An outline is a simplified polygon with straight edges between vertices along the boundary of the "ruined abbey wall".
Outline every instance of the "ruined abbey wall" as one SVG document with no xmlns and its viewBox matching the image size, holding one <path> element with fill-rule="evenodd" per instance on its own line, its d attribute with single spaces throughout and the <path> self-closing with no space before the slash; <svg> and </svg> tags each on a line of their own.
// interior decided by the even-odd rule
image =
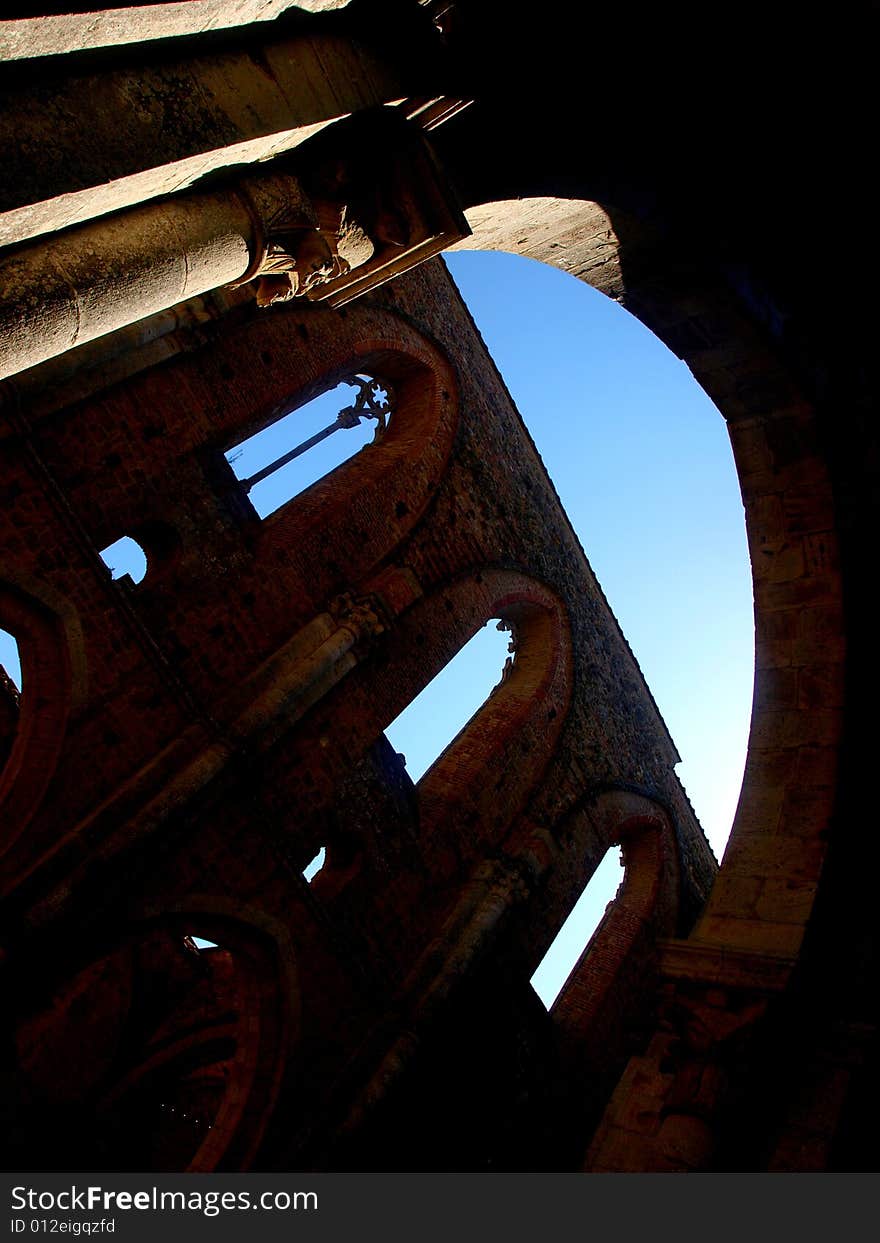
<svg viewBox="0 0 880 1243">
<path fill-rule="evenodd" d="M 394 1073 L 418 1099 L 436 1073 L 435 1026 L 446 1023 L 460 1045 L 482 1021 L 460 1001 L 478 978 L 508 1013 L 495 1036 L 511 1050 L 536 1023 L 541 1037 L 529 1073 L 545 1075 L 556 1094 L 592 1066 L 603 1084 L 625 1061 L 626 1031 L 650 1015 L 655 935 L 684 931 L 703 901 L 715 864 L 673 771 L 678 756 L 521 420 L 443 265 L 435 261 L 349 308 L 234 305 L 194 334 L 171 334 L 166 359 L 155 366 L 128 350 L 128 378 L 108 385 L 98 370 L 78 382 L 94 391 L 69 405 L 33 383 L 32 412 L 20 407 L 5 438 L 3 519 L 10 629 L 21 636 L 23 764 L 3 774 L 11 807 L 4 862 L 9 963 L 30 962 L 14 1030 L 22 1095 L 9 1134 L 33 1160 L 46 1120 L 65 1110 L 90 1139 L 82 1151 L 99 1164 L 134 1149 L 143 1160 L 198 1166 L 351 1161 L 363 1134 L 396 1153 L 402 1124 L 375 1094 L 374 1077 L 400 1043 L 389 1017 L 403 1008 L 422 1038 Z M 395 406 L 386 435 L 261 521 L 222 455 L 247 433 L 358 370 L 390 384 Z M 517 643 L 513 667 L 474 719 L 415 787 L 381 731 L 487 620 L 509 621 Z M 646 890 L 604 933 L 592 961 L 591 1007 L 560 1006 L 559 1033 L 537 1004 L 527 980 L 607 847 L 635 833 L 628 888 Z M 113 581 L 97 551 L 127 533 L 143 543 L 149 566 L 143 582 Z M 478 1045 L 470 1071 L 483 1081 L 470 1103 L 513 1090 L 514 1067 L 492 1065 Z M 414 1163 L 436 1157 L 445 1111 L 406 1138 Z M 499 1145 L 500 1113 L 470 1157 L 488 1168 Z M 584 1084 L 585 1111 L 568 1142 L 585 1150 L 596 1085 Z M 83 1072 L 75 1093 L 56 1079 L 61 1046 Z M 167 1115 L 200 1113 L 192 1152 Z M 328 859 L 310 886 L 300 873 L 322 846 Z M 37 744 L 45 748 L 38 789 L 26 780 Z M 214 939 L 221 949 L 193 953 L 184 936 Z M 55 1159 L 78 1161 L 62 1127 Z M 50 690 L 33 689 L 43 668 L 54 670 Z M 619 1042 L 613 1057 L 601 1053 L 610 1032 Z M 247 1035 L 261 1009 L 259 1039 Z"/>
<path fill-rule="evenodd" d="M 3 1139 L 15 1167 L 705 1170 L 876 1169 L 880 1098 L 874 809 L 878 472 L 873 145 L 876 14 L 845 2 L 834 17 L 746 1 L 709 19 L 702 3 L 606 11 L 564 4 L 512 18 L 501 0 L 195 0 L 0 19 L 0 624 L 19 642 L 25 693 L 0 678 L 0 967 L 6 1007 Z M 418 266 L 452 245 L 508 250 L 553 264 L 619 300 L 687 364 L 727 422 L 742 490 L 754 583 L 756 646 L 754 710 L 742 793 L 719 876 L 674 777 L 675 751 L 520 422 L 440 265 Z M 355 367 L 374 371 L 394 388 L 397 410 L 384 437 L 262 523 L 249 506 L 222 453 L 287 402 L 305 401 Z M 489 616 L 514 627 L 517 656 L 500 688 L 414 789 L 382 730 Z M 531 970 L 609 843 L 622 846 L 627 880 L 549 1019 L 527 984 Z M 150 563 L 143 583 L 113 582 L 98 552 L 124 533 L 140 541 Z M 321 845 L 328 861 L 310 885 L 301 871 Z"/>
</svg>

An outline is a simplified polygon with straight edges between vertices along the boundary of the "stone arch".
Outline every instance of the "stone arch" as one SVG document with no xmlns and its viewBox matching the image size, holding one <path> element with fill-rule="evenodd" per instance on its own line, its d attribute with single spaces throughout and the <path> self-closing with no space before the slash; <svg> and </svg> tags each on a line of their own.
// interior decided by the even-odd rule
<svg viewBox="0 0 880 1243">
<path fill-rule="evenodd" d="M 590 807 L 590 818 L 599 826 L 604 841 L 621 847 L 625 871 L 622 885 L 551 1008 L 553 1023 L 565 1042 L 593 1066 L 603 1066 L 602 1050 L 621 1047 L 621 1027 L 626 1008 L 625 999 L 639 1000 L 639 1009 L 643 1009 L 644 977 L 658 974 L 657 939 L 675 933 L 678 909 L 679 863 L 674 829 L 665 810 L 647 797 L 613 790 L 599 796 Z"/>
<path fill-rule="evenodd" d="M 517 655 L 502 681 L 417 783 L 421 837 L 428 850 L 439 852 L 436 861 L 441 870 L 467 857 L 500 839 L 522 809 L 551 758 L 567 712 L 572 686 L 572 652 L 567 616 L 559 599 L 538 581 L 513 571 L 488 569 L 458 581 L 418 602 L 400 621 L 397 650 L 408 654 L 398 664 L 404 689 L 401 708 L 430 682 L 448 658 L 461 648 L 489 618 L 497 617 L 514 627 Z M 485 772 L 501 770 L 503 777 L 487 787 Z"/>
<path fill-rule="evenodd" d="M 201 1171 L 249 1168 L 257 1153 L 280 1088 L 286 1054 L 298 1028 L 296 972 L 286 932 L 260 916 L 217 898 L 195 898 L 173 909 L 135 920 L 119 935 L 92 940 L 46 964 L 45 982 L 30 985 L 30 999 L 16 1020 L 13 1038 L 18 1055 L 23 1121 L 18 1119 L 18 1143 L 39 1145 L 44 1113 L 60 1123 L 55 1161 L 97 1160 L 101 1168 L 127 1168 L 125 1161 L 149 1168 Z M 193 935 L 214 941 L 213 948 L 198 951 L 190 940 Z M 78 1067 L 75 1081 L 65 1071 L 72 1058 Z"/>
<path fill-rule="evenodd" d="M 71 629 L 78 631 L 71 609 L 33 584 L 26 587 L 8 580 L 0 582 L 0 624 L 16 638 L 21 659 L 23 689 L 19 717 L 11 749 L 0 774 L 0 822 L 5 827 L 0 842 L 0 854 L 5 853 L 23 833 L 42 800 L 59 761 L 69 716 L 83 686 L 82 641 L 71 643 Z"/>
<path fill-rule="evenodd" d="M 261 910 L 218 895 L 190 895 L 172 911 L 178 929 L 193 928 L 196 935 L 205 934 L 241 961 L 239 976 L 248 1010 L 240 1022 L 239 1083 L 227 1093 L 212 1135 L 202 1144 L 189 1167 L 193 1171 L 250 1169 L 271 1120 L 289 1058 L 296 1045 L 301 1022 L 299 977 L 294 946 L 288 926 Z"/>
<path fill-rule="evenodd" d="M 303 564 L 310 566 L 310 593 L 316 604 L 340 582 L 357 582 L 394 549 L 424 511 L 451 451 L 458 420 L 457 387 L 451 367 L 435 347 L 387 312 L 358 331 L 357 313 L 349 313 L 342 335 L 337 322 L 323 317 L 309 327 L 311 367 L 320 359 L 321 376 L 303 375 L 284 403 L 292 407 L 333 386 L 351 372 L 368 373 L 388 382 L 395 393 L 395 411 L 380 442 L 367 446 L 293 498 L 263 522 L 257 540 L 257 555 L 271 561 L 287 555 L 292 543 L 302 549 Z"/>
<path fill-rule="evenodd" d="M 317 706 L 308 736 L 300 741 L 300 765 L 319 778 L 324 790 L 339 792 L 351 771 L 373 752 L 384 731 L 491 617 L 510 621 L 517 631 L 518 653 L 508 674 L 415 785 L 405 779 L 415 805 L 412 847 L 435 881 L 445 881 L 473 863 L 491 843 L 500 841 L 519 815 L 550 762 L 566 718 L 572 690 L 572 652 L 568 618 L 561 600 L 543 584 L 515 570 L 485 568 L 436 588 L 406 607 L 392 624 L 382 651 L 356 668 Z M 484 765 L 492 757 L 503 757 L 506 778 L 502 789 L 485 788 Z M 327 894 L 330 890 L 332 842 L 316 837 L 308 847 L 328 846 L 328 862 L 312 883 L 316 893 Z M 365 851 L 410 849 L 404 841 L 381 847 L 373 842 Z M 346 847 L 345 884 L 354 874 L 347 867 L 360 846 Z M 402 763 L 388 743 L 386 761 L 402 772 Z M 326 746 L 332 730 L 338 745 Z M 391 892 L 404 888 L 396 879 Z"/>
<path fill-rule="evenodd" d="M 451 452 L 459 418 L 457 381 L 441 350 L 399 315 L 382 309 L 357 306 L 338 311 L 316 306 L 284 305 L 224 331 L 223 337 L 89 400 L 59 433 L 58 456 L 71 480 L 71 496 L 99 548 L 125 531 L 144 538 L 144 549 L 164 566 L 160 575 L 149 573 L 138 591 L 146 606 L 173 612 L 176 584 L 181 579 L 204 586 L 193 614 L 214 608 L 212 593 L 218 591 L 216 563 L 235 564 L 242 591 L 254 594 L 254 631 L 261 639 L 251 658 L 273 651 L 296 623 L 304 624 L 333 599 L 369 574 L 413 528 L 428 505 Z M 393 385 L 397 408 L 381 441 L 364 448 L 260 522 L 223 455 L 241 440 L 357 372 L 374 374 Z M 163 412 L 152 431 L 148 458 L 138 449 L 143 409 Z M 107 441 L 98 453 L 80 433 L 81 421 L 93 419 L 107 429 Z M 123 491 L 103 463 L 109 457 L 131 473 L 139 486 Z M 158 549 L 155 537 L 158 520 L 164 524 Z M 74 476 L 91 481 L 80 489 Z"/>
<path fill-rule="evenodd" d="M 395 395 L 395 412 L 381 441 L 365 447 L 268 516 L 250 535 L 257 565 L 273 572 L 281 565 L 295 599 L 312 610 L 324 604 L 328 596 L 365 576 L 408 533 L 426 507 L 451 451 L 458 420 L 457 386 L 453 371 L 439 350 L 398 316 L 389 312 L 355 307 L 342 313 L 310 307 L 278 310 L 227 335 L 222 344 L 181 363 L 189 384 L 197 383 L 210 409 L 213 395 L 224 390 L 231 395 L 213 419 L 208 447 L 217 455 L 280 416 L 332 388 L 352 373 L 367 373 L 390 383 Z"/>
<path fill-rule="evenodd" d="M 545 882 L 538 902 L 539 920 L 548 943 L 555 937 L 609 851 L 620 845 L 626 870 L 616 893 L 549 1010 L 553 1071 L 547 1093 L 546 1143 L 551 1168 L 572 1168 L 582 1164 L 586 1136 L 595 1128 L 609 1095 L 634 1054 L 639 1053 L 658 1018 L 663 944 L 678 931 L 687 863 L 679 844 L 672 812 L 647 793 L 620 787 L 608 787 L 587 796 L 571 811 L 564 850 L 553 848 L 544 860 Z M 529 971 L 535 968 L 532 944 L 526 939 L 523 963 Z M 548 867 L 555 854 L 556 867 Z"/>
<path fill-rule="evenodd" d="M 466 213 L 475 232 L 459 248 L 508 250 L 558 266 L 622 303 L 684 361 L 727 421 L 745 508 L 755 597 L 756 665 L 752 720 L 744 782 L 721 872 L 694 937 L 704 942 L 794 959 L 799 951 L 819 881 L 832 809 L 842 727 L 844 656 L 842 591 L 830 480 L 821 452 L 814 407 L 778 356 L 770 332 L 762 332 L 723 274 L 689 259 L 641 220 L 593 201 L 546 197 L 479 203 Z"/>
</svg>

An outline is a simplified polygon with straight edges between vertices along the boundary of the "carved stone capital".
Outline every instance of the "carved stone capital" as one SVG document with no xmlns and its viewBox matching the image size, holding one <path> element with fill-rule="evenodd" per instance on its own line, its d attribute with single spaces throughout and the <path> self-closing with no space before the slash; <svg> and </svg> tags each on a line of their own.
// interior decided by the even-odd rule
<svg viewBox="0 0 880 1243">
<path fill-rule="evenodd" d="M 661 1023 L 665 1030 L 673 1032 L 688 1056 L 719 1058 L 736 1050 L 766 1011 L 769 998 L 710 985 L 679 984 L 670 987 L 661 1005 Z"/>
<path fill-rule="evenodd" d="M 318 211 L 295 176 L 279 173 L 258 178 L 250 178 L 239 184 L 238 192 L 248 211 L 254 227 L 254 253 L 248 270 L 237 284 L 258 280 L 257 301 L 260 306 L 298 296 L 304 296 L 317 285 L 335 278 L 349 269 L 337 253 L 334 237 L 322 232 Z"/>
<path fill-rule="evenodd" d="M 337 598 L 330 606 L 330 611 L 340 626 L 346 628 L 354 635 L 356 644 L 369 643 L 388 629 L 388 624 L 381 603 L 374 594 L 356 598 L 350 593 L 345 593 Z"/>
<path fill-rule="evenodd" d="M 660 1123 L 657 1140 L 661 1161 L 670 1169 L 704 1169 L 710 1163 L 715 1144 L 715 1123 L 737 1075 L 737 1065 L 745 1055 L 756 1025 L 767 1011 L 768 996 L 706 985 L 686 984 L 670 985 L 661 1007 L 661 1030 L 666 1033 L 666 1051 L 658 1069 L 671 1077 L 659 1115 Z"/>
<path fill-rule="evenodd" d="M 295 157 L 282 157 L 264 175 L 241 180 L 236 191 L 250 218 L 253 233 L 250 265 L 236 285 L 257 280 L 257 303 L 263 306 L 301 296 L 339 306 L 428 258 L 469 233 L 469 226 L 438 162 L 417 125 L 385 112 L 379 116 L 352 118 L 337 123 L 302 146 Z"/>
</svg>

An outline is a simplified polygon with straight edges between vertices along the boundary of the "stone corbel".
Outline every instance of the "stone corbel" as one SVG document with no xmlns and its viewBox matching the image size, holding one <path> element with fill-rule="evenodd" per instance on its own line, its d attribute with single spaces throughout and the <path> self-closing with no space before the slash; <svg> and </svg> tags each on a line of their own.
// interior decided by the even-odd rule
<svg viewBox="0 0 880 1243">
<path fill-rule="evenodd" d="M 471 232 L 450 184 L 420 126 L 389 109 L 350 118 L 324 131 L 297 153 L 297 174 L 314 204 L 321 233 L 335 255 L 336 272 L 324 273 L 304 291 L 310 299 L 340 306 L 426 260 Z"/>
<path fill-rule="evenodd" d="M 734 1102 L 760 1028 L 776 989 L 718 984 L 717 980 L 677 978 L 665 981 L 659 1004 L 659 1026 L 644 1055 L 632 1059 L 613 1096 L 593 1140 L 584 1168 L 592 1171 L 635 1170 L 659 1172 L 705 1171 L 712 1168 L 720 1118 Z"/>
<path fill-rule="evenodd" d="M 349 631 L 354 637 L 356 650 L 368 645 L 388 629 L 389 621 L 378 597 L 372 594 L 358 597 L 346 592 L 334 600 L 330 607 L 330 612 L 339 626 Z"/>
<path fill-rule="evenodd" d="M 672 1076 L 662 1105 L 657 1140 L 662 1167 L 681 1170 L 703 1170 L 709 1166 L 715 1146 L 715 1121 L 730 1091 L 735 1071 L 758 1024 L 766 1012 L 770 997 L 704 984 L 682 984 L 668 985 L 660 1016 L 666 1051 L 660 1070 Z"/>
<path fill-rule="evenodd" d="M 321 230 L 316 209 L 294 176 L 281 173 L 258 178 L 248 178 L 238 186 L 237 193 L 252 221 L 254 237 L 253 257 L 247 270 L 234 286 L 257 281 L 256 296 L 258 305 L 263 306 L 305 295 L 315 286 L 340 274 L 343 269 L 335 248 Z"/>
<path fill-rule="evenodd" d="M 281 172 L 257 178 L 249 178 L 239 184 L 236 193 L 252 221 L 254 242 L 252 260 L 246 272 L 234 283 L 236 287 L 256 280 L 256 301 L 262 307 L 299 297 L 322 298 L 321 286 L 335 283 L 374 260 L 378 253 L 404 251 L 413 230 L 407 219 L 388 202 L 389 185 L 358 182 L 353 186 L 348 175 L 334 161 L 333 181 L 339 180 L 339 186 L 323 186 L 325 193 L 336 194 L 340 197 L 311 197 L 295 175 Z"/>
<path fill-rule="evenodd" d="M 338 123 L 299 151 L 289 173 L 274 165 L 276 172 L 241 181 L 236 191 L 252 222 L 254 242 L 251 263 L 236 285 L 257 280 L 257 303 L 263 307 L 299 296 L 339 306 L 414 266 L 471 232 L 444 174 L 419 126 L 397 115 L 382 113 Z"/>
</svg>

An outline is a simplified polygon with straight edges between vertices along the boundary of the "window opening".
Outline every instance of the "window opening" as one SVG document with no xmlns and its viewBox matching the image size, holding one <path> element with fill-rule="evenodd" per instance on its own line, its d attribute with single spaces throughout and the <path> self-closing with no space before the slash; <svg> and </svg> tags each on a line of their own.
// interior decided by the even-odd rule
<svg viewBox="0 0 880 1243">
<path fill-rule="evenodd" d="M 310 883 L 323 867 L 326 859 L 326 848 L 322 846 L 319 851 L 303 871 L 304 878 Z"/>
<path fill-rule="evenodd" d="M 12 748 L 19 722 L 21 694 L 21 671 L 18 647 L 15 638 L 8 632 L 0 628 L 0 769 L 4 765 Z"/>
<path fill-rule="evenodd" d="M 134 539 L 128 536 L 124 536 L 100 551 L 100 556 L 110 570 L 113 579 L 119 579 L 127 575 L 135 583 L 141 582 L 147 573 L 147 559 L 143 549 Z"/>
<path fill-rule="evenodd" d="M 384 731 L 396 751 L 403 754 L 408 774 L 413 781 L 418 781 L 488 698 L 506 680 L 515 658 L 515 638 L 509 623 L 495 618 L 486 623 Z"/>
<path fill-rule="evenodd" d="M 370 422 L 374 424 L 373 444 L 382 438 L 392 413 L 393 393 L 385 382 L 369 375 L 357 374 L 342 381 L 334 388 L 290 412 L 228 451 L 225 457 L 260 517 L 264 518 L 359 451 L 369 440 Z M 343 386 L 357 388 L 354 402 L 339 408 Z M 328 440 L 341 430 L 354 431 L 354 436 Z M 313 428 L 317 428 L 303 440 L 297 439 Z M 288 448 L 292 440 L 298 440 L 294 447 Z M 308 453 L 308 461 L 300 461 Z"/>
<path fill-rule="evenodd" d="M 21 667 L 18 646 L 14 636 L 0 627 L 0 672 L 12 685 L 17 692 L 21 691 L 22 682 Z"/>
<path fill-rule="evenodd" d="M 742 499 L 726 424 L 687 367 L 652 332 L 615 301 L 570 275 L 520 255 L 453 251 L 444 258 L 523 416 L 565 509 L 640 666 L 683 761 L 677 771 L 718 858 L 722 855 L 740 794 L 750 726 L 754 663 L 754 604 Z"/>
<path fill-rule="evenodd" d="M 21 1071 L 36 1100 L 61 1110 L 61 1126 L 45 1129 L 45 1112 L 26 1103 L 14 1119 L 29 1150 L 47 1152 L 60 1168 L 68 1168 L 71 1153 L 87 1167 L 105 1168 L 109 1153 L 122 1169 L 186 1170 L 219 1122 L 228 1126 L 227 1102 L 240 1100 L 250 1087 L 250 1069 L 239 1051 L 251 1047 L 260 1021 L 254 1007 L 253 961 L 247 955 L 187 928 L 182 930 L 175 924 L 152 927 L 54 986 L 35 1012 L 20 1016 L 15 1035 Z M 66 1124 L 70 1105 L 87 1112 L 88 1127 Z M 64 1056 L 82 1072 L 71 1090 Z M 124 1022 L 125 1016 L 137 1016 L 137 1022 Z"/>
<path fill-rule="evenodd" d="M 554 939 L 531 979 L 531 984 L 549 1011 L 552 1007 L 572 971 L 594 935 L 610 904 L 614 901 L 624 877 L 624 870 L 619 849 L 612 848 L 608 850 L 588 882 L 575 905 Z"/>
</svg>

